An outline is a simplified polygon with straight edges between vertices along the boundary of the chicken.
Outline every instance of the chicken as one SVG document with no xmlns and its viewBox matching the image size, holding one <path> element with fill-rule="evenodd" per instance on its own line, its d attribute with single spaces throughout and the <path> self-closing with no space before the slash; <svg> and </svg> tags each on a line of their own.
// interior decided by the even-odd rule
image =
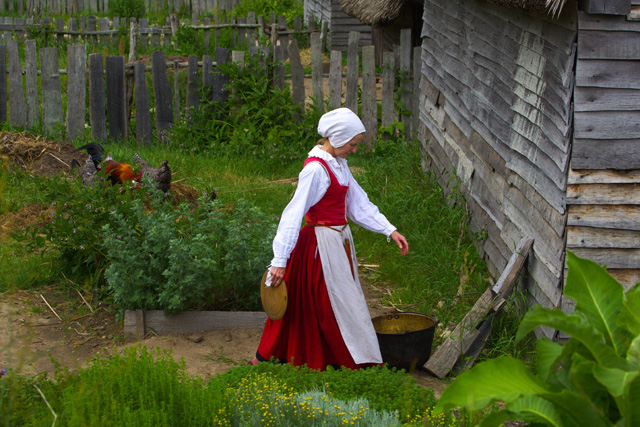
<svg viewBox="0 0 640 427">
<path fill-rule="evenodd" d="M 73 159 L 71 163 L 71 168 L 73 172 L 77 170 L 77 174 L 81 177 L 82 183 L 85 186 L 89 186 L 93 185 L 97 177 L 98 170 L 93 162 L 89 156 L 86 161 L 84 165 L 81 166 L 77 160 Z"/>
<path fill-rule="evenodd" d="M 171 170 L 168 166 L 168 161 L 164 160 L 158 168 L 151 167 L 147 161 L 143 159 L 136 153 L 133 154 L 135 164 L 140 166 L 141 174 L 150 176 L 157 184 L 156 188 L 166 193 L 169 189 L 171 185 L 171 180 L 172 174 Z"/>
</svg>

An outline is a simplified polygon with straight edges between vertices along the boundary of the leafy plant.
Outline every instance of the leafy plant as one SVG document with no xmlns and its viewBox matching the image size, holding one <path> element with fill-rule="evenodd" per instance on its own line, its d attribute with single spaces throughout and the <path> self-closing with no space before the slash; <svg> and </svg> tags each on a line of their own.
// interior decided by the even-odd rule
<svg viewBox="0 0 640 427">
<path fill-rule="evenodd" d="M 528 311 L 521 323 L 516 338 L 521 339 L 535 328 L 544 325 L 571 335 L 565 346 L 542 337 L 537 344 L 537 375 L 533 374 L 520 360 L 504 357 L 481 363 L 461 375 L 444 391 L 435 410 L 441 412 L 460 406 L 469 410 L 479 410 L 501 400 L 506 404 L 504 410 L 492 411 L 482 419 L 480 426 L 498 426 L 508 418 L 529 421 L 535 425 L 572 426 L 640 426 L 640 286 L 636 285 L 625 293 L 623 287 L 599 265 L 592 261 L 580 258 L 568 250 L 568 275 L 563 294 L 576 302 L 575 313 L 567 314 L 558 309 L 551 309 L 535 306 Z"/>
<path fill-rule="evenodd" d="M 134 17 L 139 19 L 145 16 L 145 4 L 144 0 L 112 0 L 109 4 L 109 12 L 112 17 Z"/>
</svg>

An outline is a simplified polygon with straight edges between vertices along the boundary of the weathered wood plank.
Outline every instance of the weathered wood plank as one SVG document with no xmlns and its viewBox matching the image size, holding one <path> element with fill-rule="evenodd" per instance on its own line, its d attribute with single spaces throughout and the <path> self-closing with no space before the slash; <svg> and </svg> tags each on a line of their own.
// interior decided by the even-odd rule
<svg viewBox="0 0 640 427">
<path fill-rule="evenodd" d="M 274 72 L 274 81 L 275 87 L 279 88 L 280 90 L 284 90 L 285 80 L 284 54 L 282 46 L 274 46 L 274 59 L 275 63 Z"/>
<path fill-rule="evenodd" d="M 297 42 L 294 38 L 288 46 L 291 70 L 292 100 L 293 104 L 298 106 L 301 112 L 304 111 L 305 101 L 304 70 L 302 66 Z"/>
<path fill-rule="evenodd" d="M 567 248 L 619 248 L 617 249 L 627 248 L 640 249 L 640 231 L 635 230 L 607 229 L 578 226 L 568 226 L 567 235 Z"/>
<path fill-rule="evenodd" d="M 137 310 L 126 310 L 124 331 L 126 335 L 140 333 L 138 325 L 143 322 L 142 331 L 143 336 L 148 331 L 153 331 L 159 335 L 178 333 L 190 333 L 222 329 L 262 329 L 267 318 L 265 312 L 227 312 L 205 311 L 185 311 L 169 317 L 162 310 L 145 310 L 142 315 Z"/>
<path fill-rule="evenodd" d="M 625 88 L 624 89 L 614 88 L 576 87 L 575 92 L 575 111 L 615 111 L 636 110 L 640 110 L 640 90 Z"/>
<path fill-rule="evenodd" d="M 585 0 L 583 5 L 584 9 L 587 13 L 596 14 L 626 15 L 630 12 L 630 0 Z"/>
<path fill-rule="evenodd" d="M 3 123 L 7 121 L 7 71 L 6 58 L 7 60 L 6 46 L 5 44 L 0 44 L 0 123 Z"/>
<path fill-rule="evenodd" d="M 167 75 L 166 66 L 165 52 L 159 51 L 151 54 L 155 105 L 155 113 L 157 134 L 160 140 L 165 140 L 166 134 L 172 126 L 174 121 L 174 115 L 171 89 Z"/>
<path fill-rule="evenodd" d="M 605 229 L 616 229 L 640 231 L 640 206 L 636 205 L 570 205 L 568 211 L 567 226 L 589 227 Z"/>
<path fill-rule="evenodd" d="M 364 141 L 370 148 L 373 148 L 377 139 L 377 130 L 378 125 L 377 108 L 376 80 L 375 73 L 375 47 L 371 45 L 362 48 L 362 67 L 363 71 L 362 76 L 362 120 L 366 130 Z"/>
<path fill-rule="evenodd" d="M 637 58 L 637 53 L 640 46 L 640 32 L 624 31 L 613 32 L 609 31 L 590 30 L 580 31 L 580 38 L 578 46 L 578 59 L 602 59 L 625 60 L 632 60 Z"/>
<path fill-rule="evenodd" d="M 392 52 L 383 52 L 383 77 L 382 100 L 382 126 L 385 127 L 392 125 L 396 120 L 394 93 L 395 89 L 395 57 Z"/>
<path fill-rule="evenodd" d="M 43 106 L 43 123 L 46 129 L 54 130 L 55 126 L 63 124 L 62 98 L 60 77 L 58 65 L 58 53 L 57 48 L 53 47 L 40 48 L 42 90 Z"/>
<path fill-rule="evenodd" d="M 197 55 L 190 55 L 188 58 L 188 76 L 187 91 L 186 102 L 187 116 L 191 115 L 193 111 L 198 110 L 199 106 L 200 86 L 200 78 L 198 74 L 199 70 Z"/>
<path fill-rule="evenodd" d="M 399 69 L 402 77 L 401 81 L 402 87 L 401 101 L 404 114 L 401 114 L 401 120 L 404 125 L 404 133 L 407 138 L 412 134 L 412 118 L 410 114 L 413 108 L 412 102 L 414 97 L 412 91 L 411 58 L 412 49 L 411 38 L 411 28 L 401 29 L 400 42 L 400 58 Z"/>
<path fill-rule="evenodd" d="M 614 140 L 633 139 L 640 138 L 640 111 L 618 111 L 606 112 L 602 111 L 600 112 L 576 112 L 574 116 L 575 128 L 574 138 L 579 139 L 595 139 Z"/>
<path fill-rule="evenodd" d="M 578 12 L 578 26 L 579 30 L 590 30 L 613 31 L 615 32 L 620 31 L 640 31 L 640 26 L 635 22 L 627 20 L 625 16 L 606 15 L 598 14 L 590 14 L 580 10 Z"/>
<path fill-rule="evenodd" d="M 67 139 L 72 142 L 78 137 L 84 134 L 86 101 L 87 57 L 86 45 L 72 45 L 68 47 L 68 54 L 67 97 Z"/>
<path fill-rule="evenodd" d="M 126 110 L 126 101 L 124 56 L 108 56 L 106 59 L 106 77 L 107 99 L 108 134 L 111 139 L 116 140 L 121 140 L 127 137 Z"/>
<path fill-rule="evenodd" d="M 498 297 L 506 298 L 511 291 L 518 275 L 524 264 L 528 256 L 534 242 L 534 239 L 530 237 L 525 237 L 519 241 L 514 253 L 507 264 L 503 272 L 493 287 L 493 291 Z"/>
<path fill-rule="evenodd" d="M 578 204 L 588 204 L 592 205 L 599 204 L 607 205 L 630 204 L 640 204 L 640 184 L 582 184 L 578 185 L 569 185 L 567 189 L 567 205 Z"/>
<path fill-rule="evenodd" d="M 622 284 L 625 290 L 628 290 L 635 285 L 640 282 L 640 269 L 607 269 L 608 273 L 614 277 L 618 282 Z"/>
<path fill-rule="evenodd" d="M 473 307 L 456 327 L 449 337 L 434 352 L 424 366 L 426 370 L 441 379 L 448 374 L 460 356 L 466 352 L 473 341 L 475 337 L 473 334 L 479 322 L 484 318 L 491 308 L 495 297 L 493 292 L 489 287 L 478 300 Z"/>
<path fill-rule="evenodd" d="M 152 125 L 150 109 L 149 94 L 146 83 L 145 72 L 145 66 L 141 61 L 137 61 L 134 66 L 135 80 L 135 92 L 136 114 L 136 140 L 139 146 L 151 143 L 153 139 L 152 130 Z"/>
<path fill-rule="evenodd" d="M 341 106 L 342 94 L 342 51 L 331 50 L 330 64 L 329 87 L 330 94 L 329 95 L 329 109 L 337 108 Z"/>
<path fill-rule="evenodd" d="M 22 77 L 17 40 L 9 40 L 7 43 L 7 50 L 9 66 L 9 110 L 10 124 L 13 126 L 24 126 L 27 122 L 25 96 L 23 89 Z"/>
<path fill-rule="evenodd" d="M 98 53 L 89 55 L 89 69 L 90 115 L 92 139 L 101 141 L 105 141 L 107 137 L 106 120 L 105 108 L 106 104 L 105 95 L 105 88 L 102 59 L 102 53 Z"/>
<path fill-rule="evenodd" d="M 578 257 L 591 259 L 601 265 L 606 265 L 608 269 L 640 269 L 640 249 L 632 249 L 584 248 L 573 248 L 572 252 L 574 252 Z"/>
<path fill-rule="evenodd" d="M 572 163 L 572 167 L 576 169 L 596 169 L 633 170 L 640 169 L 640 134 L 634 139 L 610 140 L 575 138 L 573 144 Z"/>
<path fill-rule="evenodd" d="M 311 36 L 311 50 L 312 72 L 312 78 L 313 98 L 315 101 L 315 105 L 320 111 L 324 111 L 324 102 L 323 79 L 322 58 L 320 34 L 314 32 Z"/>
<path fill-rule="evenodd" d="M 349 34 L 348 53 L 347 60 L 347 74 L 346 89 L 345 106 L 357 114 L 358 112 L 358 105 L 357 92 L 358 86 L 359 64 L 358 44 L 361 34 L 355 31 L 350 31 Z"/>
<path fill-rule="evenodd" d="M 217 66 L 214 74 L 213 85 L 213 102 L 226 102 L 229 96 L 229 91 L 227 87 L 229 80 L 229 76 L 222 72 L 219 66 L 228 63 L 230 59 L 229 54 L 229 50 L 225 48 L 216 47 L 216 62 Z"/>
<path fill-rule="evenodd" d="M 25 78 L 26 98 L 27 120 L 27 127 L 30 128 L 40 121 L 38 92 L 37 83 L 37 59 L 36 44 L 35 40 L 25 40 Z M 84 123 L 84 115 L 83 118 L 83 125 Z"/>
<path fill-rule="evenodd" d="M 640 82 L 633 77 L 640 74 L 640 63 L 636 60 L 619 60 L 583 59 L 578 59 L 576 63 L 576 87 L 594 87 L 609 88 L 632 89 L 640 89 Z"/>
<path fill-rule="evenodd" d="M 568 181 L 569 184 L 593 184 L 640 183 L 640 170 L 617 171 L 609 169 L 607 170 L 577 170 L 573 168 L 569 170 Z"/>
</svg>

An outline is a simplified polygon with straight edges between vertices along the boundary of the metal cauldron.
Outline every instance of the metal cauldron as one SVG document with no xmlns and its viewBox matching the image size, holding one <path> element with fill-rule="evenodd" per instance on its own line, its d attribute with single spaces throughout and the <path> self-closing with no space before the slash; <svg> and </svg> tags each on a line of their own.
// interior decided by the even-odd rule
<svg viewBox="0 0 640 427">
<path fill-rule="evenodd" d="M 390 366 L 411 371 L 424 365 L 431 355 L 435 329 L 438 321 L 432 317 L 425 314 L 412 312 L 395 312 L 373 318 L 372 322 L 378 339 L 383 361 Z"/>
</svg>

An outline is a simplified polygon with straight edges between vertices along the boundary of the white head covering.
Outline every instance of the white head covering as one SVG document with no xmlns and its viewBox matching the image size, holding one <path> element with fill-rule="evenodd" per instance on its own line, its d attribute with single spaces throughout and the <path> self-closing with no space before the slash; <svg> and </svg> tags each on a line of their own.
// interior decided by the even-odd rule
<svg viewBox="0 0 640 427">
<path fill-rule="evenodd" d="M 366 131 L 365 127 L 357 115 L 347 108 L 338 108 L 324 114 L 320 119 L 318 125 L 318 133 L 324 138 L 328 138 L 331 144 L 335 148 L 342 147 L 357 135 Z"/>
</svg>

